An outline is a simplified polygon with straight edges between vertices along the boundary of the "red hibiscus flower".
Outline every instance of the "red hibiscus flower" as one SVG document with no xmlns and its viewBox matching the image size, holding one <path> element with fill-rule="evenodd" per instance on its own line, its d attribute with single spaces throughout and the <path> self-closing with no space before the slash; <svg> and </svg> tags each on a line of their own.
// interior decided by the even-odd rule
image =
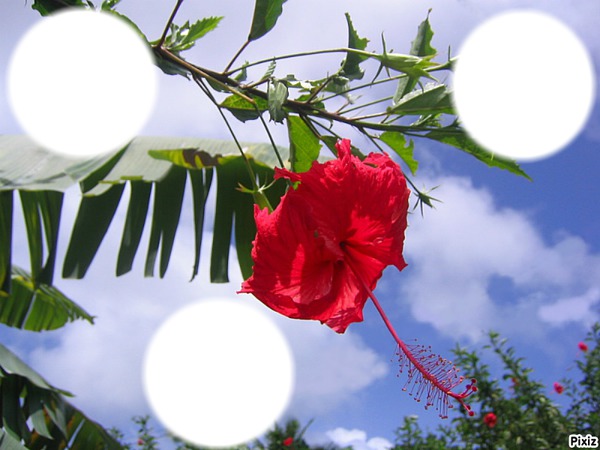
<svg viewBox="0 0 600 450">
<path fill-rule="evenodd" d="M 586 352 L 588 351 L 588 347 L 586 343 L 582 342 L 579 342 L 578 345 L 578 347 L 581 351 Z"/>
<path fill-rule="evenodd" d="M 270 308 L 290 318 L 318 320 L 342 334 L 351 323 L 363 321 L 363 308 L 368 298 L 372 300 L 399 347 L 398 354 L 401 371 L 407 367 L 409 391 L 418 400 L 426 394 L 426 406 L 436 405 L 444 417 L 449 405 L 448 396 L 454 397 L 469 410 L 463 399 L 476 389 L 472 381 L 461 395 L 450 391 L 464 380 L 456 374 L 457 370 L 449 361 L 431 353 L 423 346 L 405 344 L 397 335 L 372 291 L 386 266 L 393 265 L 400 271 L 406 266 L 402 253 L 407 222 L 409 190 L 399 166 L 386 155 L 371 153 L 363 161 L 352 155 L 349 139 L 337 142 L 338 158 L 322 164 L 316 161 L 306 173 L 294 173 L 284 169 L 276 169 L 276 178 L 287 178 L 297 186 L 289 189 L 273 212 L 255 206 L 256 235 L 252 253 L 254 262 L 253 275 L 242 284 L 241 293 L 251 293 Z"/>
<path fill-rule="evenodd" d="M 399 166 L 388 157 L 380 154 L 371 154 L 363 162 L 351 155 L 349 140 L 338 143 L 339 159 L 322 164 L 314 163 L 310 171 L 299 174 L 276 168 L 276 177 L 284 177 L 301 184 L 295 189 L 290 189 L 273 212 L 255 206 L 255 218 L 258 229 L 252 254 L 255 263 L 252 276 L 243 284 L 241 292 L 252 293 L 270 308 L 290 318 L 319 320 L 342 334 L 350 323 L 363 321 L 362 311 L 369 294 L 363 283 L 373 290 L 384 268 L 393 264 L 401 271 L 406 265 L 402 255 L 407 216 L 409 191 Z M 360 271 L 361 279 L 357 277 L 354 269 Z"/>
<path fill-rule="evenodd" d="M 553 386 L 556 393 L 558 394 L 562 394 L 564 390 L 564 389 L 563 385 L 558 382 L 554 382 Z"/>
<path fill-rule="evenodd" d="M 485 415 L 483 420 L 486 425 L 490 428 L 492 428 L 496 426 L 497 420 L 497 416 L 492 412 L 489 413 Z"/>
<path fill-rule="evenodd" d="M 288 437 L 283 441 L 283 445 L 286 446 L 291 446 L 293 443 L 293 439 L 292 437 Z"/>
</svg>

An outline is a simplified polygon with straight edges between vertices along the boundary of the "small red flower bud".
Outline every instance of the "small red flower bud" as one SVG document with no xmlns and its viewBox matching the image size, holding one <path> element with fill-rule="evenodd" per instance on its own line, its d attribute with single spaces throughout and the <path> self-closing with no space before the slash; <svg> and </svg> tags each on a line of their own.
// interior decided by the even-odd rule
<svg viewBox="0 0 600 450">
<path fill-rule="evenodd" d="M 554 389 L 557 394 L 562 394 L 564 390 L 564 388 L 560 383 L 556 382 L 553 385 Z"/>
<path fill-rule="evenodd" d="M 497 416 L 492 412 L 489 413 L 485 415 L 483 420 L 486 425 L 490 428 L 496 427 L 495 426 L 497 422 Z"/>
<path fill-rule="evenodd" d="M 283 441 L 283 445 L 286 446 L 291 446 L 293 443 L 293 439 L 292 437 L 288 437 Z"/>
<path fill-rule="evenodd" d="M 586 343 L 582 342 L 579 342 L 578 345 L 578 347 L 581 351 L 586 352 L 588 351 L 588 347 Z"/>
<path fill-rule="evenodd" d="M 140 446 L 144 445 L 144 441 L 142 439 L 138 439 L 137 444 L 139 446 Z"/>
</svg>

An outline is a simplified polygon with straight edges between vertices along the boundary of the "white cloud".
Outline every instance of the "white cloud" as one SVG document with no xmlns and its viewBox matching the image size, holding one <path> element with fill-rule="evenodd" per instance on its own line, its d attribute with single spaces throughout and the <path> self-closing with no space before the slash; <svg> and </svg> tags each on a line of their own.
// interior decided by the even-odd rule
<svg viewBox="0 0 600 450">
<path fill-rule="evenodd" d="M 406 241 L 406 255 L 410 266 L 403 272 L 403 282 L 400 288 L 416 319 L 432 325 L 445 334 L 477 340 L 483 331 L 494 329 L 532 331 L 536 324 L 534 317 L 544 322 L 564 323 L 567 318 L 587 326 L 596 316 L 590 306 L 597 301 L 600 257 L 590 253 L 584 241 L 577 237 L 565 234 L 558 236 L 553 244 L 546 243 L 528 213 L 508 208 L 498 208 L 488 190 L 475 188 L 467 178 L 448 177 L 430 181 L 428 185 L 441 185 L 435 196 L 443 201 L 423 219 L 415 214 L 411 219 Z M 491 285 L 495 279 L 502 279 L 515 289 L 515 298 L 494 298 Z M 566 305 L 579 307 L 567 316 L 561 314 Z M 582 297 L 577 297 L 585 290 L 590 290 Z M 553 307 L 546 306 L 556 302 Z"/>
<path fill-rule="evenodd" d="M 569 322 L 580 322 L 589 327 L 597 320 L 598 316 L 597 312 L 592 309 L 600 304 L 600 289 L 596 288 L 591 288 L 582 295 L 558 299 L 558 300 L 551 304 L 541 306 L 538 311 L 540 319 L 554 325 L 562 325 Z"/>
<path fill-rule="evenodd" d="M 394 446 L 393 444 L 385 438 L 375 437 L 367 439 L 367 434 L 364 430 L 354 429 L 336 428 L 336 429 L 326 432 L 327 437 L 335 444 L 342 447 L 350 447 L 355 450 L 387 450 Z"/>
</svg>

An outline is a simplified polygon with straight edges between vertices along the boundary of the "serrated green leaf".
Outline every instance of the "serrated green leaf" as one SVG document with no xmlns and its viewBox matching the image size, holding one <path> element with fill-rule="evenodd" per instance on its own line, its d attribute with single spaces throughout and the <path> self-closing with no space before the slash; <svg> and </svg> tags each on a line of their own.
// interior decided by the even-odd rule
<svg viewBox="0 0 600 450">
<path fill-rule="evenodd" d="M 405 135 L 399 132 L 388 131 L 383 133 L 379 136 L 379 139 L 388 145 L 404 161 L 411 171 L 414 176 L 418 168 L 418 162 L 413 158 L 414 144 L 412 140 L 407 144 Z"/>
<path fill-rule="evenodd" d="M 178 52 L 184 51 L 190 49 L 195 45 L 196 41 L 215 29 L 223 18 L 214 16 L 212 17 L 204 18 L 195 22 L 195 23 L 191 25 L 187 21 L 177 32 L 177 40 L 168 47 L 171 51 Z"/>
<path fill-rule="evenodd" d="M 401 115 L 428 115 L 442 113 L 453 114 L 454 110 L 450 93 L 447 91 L 447 87 L 442 84 L 427 84 L 423 89 L 418 89 L 403 97 L 391 107 L 387 109 L 389 113 Z"/>
<path fill-rule="evenodd" d="M 431 44 L 434 33 L 430 25 L 429 16 L 430 10 L 427 15 L 426 19 L 419 25 L 416 37 L 412 44 L 410 52 L 411 55 L 422 57 L 433 56 L 437 55 L 437 51 Z M 418 82 L 418 77 L 405 77 L 400 79 L 394 96 L 393 102 L 398 103 L 401 99 L 415 88 Z"/>
<path fill-rule="evenodd" d="M 487 165 L 491 167 L 496 167 L 531 180 L 531 178 L 520 167 L 515 161 L 494 154 L 480 146 L 468 136 L 462 128 L 456 125 L 443 127 L 438 130 L 431 131 L 423 136 L 427 138 L 453 146 L 473 156 Z"/>
<path fill-rule="evenodd" d="M 367 57 L 356 53 L 348 52 L 342 64 L 340 75 L 349 79 L 350 80 L 362 79 L 364 75 L 364 71 L 360 67 L 360 63 L 367 59 Z M 348 48 L 361 50 L 365 50 L 369 41 L 367 38 L 361 38 L 354 27 L 349 13 L 345 13 L 348 29 Z"/>
<path fill-rule="evenodd" d="M 318 157 L 320 153 L 321 147 L 319 139 L 312 131 L 300 116 L 290 115 L 287 121 L 290 144 L 290 163 L 294 172 L 303 172 L 307 171 Z"/>
<path fill-rule="evenodd" d="M 407 74 L 411 77 L 417 78 L 424 77 L 431 79 L 435 81 L 434 77 L 424 70 L 437 64 L 430 61 L 431 56 L 420 57 L 412 55 L 408 55 L 396 53 L 388 53 L 386 52 L 382 54 L 371 54 L 371 57 L 379 61 L 383 67 Z"/>
<path fill-rule="evenodd" d="M 256 0 L 250 32 L 248 37 L 248 41 L 253 41 L 258 39 L 268 33 L 275 25 L 283 10 L 283 5 L 287 0 Z"/>
<path fill-rule="evenodd" d="M 239 120 L 243 122 L 257 119 L 261 113 L 269 109 L 269 105 L 268 101 L 260 97 L 253 98 L 254 103 L 250 102 L 241 96 L 235 94 L 226 98 L 220 105 L 225 108 Z"/>
<path fill-rule="evenodd" d="M 268 105 L 270 117 L 271 120 L 281 124 L 286 116 L 286 113 L 283 106 L 288 97 L 289 92 L 286 83 L 280 80 L 274 79 L 269 83 L 268 94 Z"/>
</svg>

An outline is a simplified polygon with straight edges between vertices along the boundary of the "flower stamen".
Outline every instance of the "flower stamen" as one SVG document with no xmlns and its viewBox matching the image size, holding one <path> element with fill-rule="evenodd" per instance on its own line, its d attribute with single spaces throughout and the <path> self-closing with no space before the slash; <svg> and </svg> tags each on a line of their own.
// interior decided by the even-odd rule
<svg viewBox="0 0 600 450">
<path fill-rule="evenodd" d="M 433 405 L 441 418 L 448 418 L 448 409 L 454 408 L 448 397 L 452 397 L 462 405 L 470 416 L 475 415 L 464 399 L 477 391 L 476 380 L 472 377 L 462 393 L 456 393 L 451 390 L 463 383 L 464 377 L 458 375 L 459 369 L 450 361 L 432 352 L 431 347 L 418 344 L 406 344 L 397 334 L 375 295 L 363 279 L 358 271 L 354 268 L 351 257 L 347 253 L 345 260 L 354 274 L 367 292 L 389 331 L 397 344 L 396 355 L 400 366 L 398 376 L 406 372 L 408 378 L 402 390 L 407 391 L 417 402 L 421 402 L 425 397 L 425 410 Z"/>
</svg>

